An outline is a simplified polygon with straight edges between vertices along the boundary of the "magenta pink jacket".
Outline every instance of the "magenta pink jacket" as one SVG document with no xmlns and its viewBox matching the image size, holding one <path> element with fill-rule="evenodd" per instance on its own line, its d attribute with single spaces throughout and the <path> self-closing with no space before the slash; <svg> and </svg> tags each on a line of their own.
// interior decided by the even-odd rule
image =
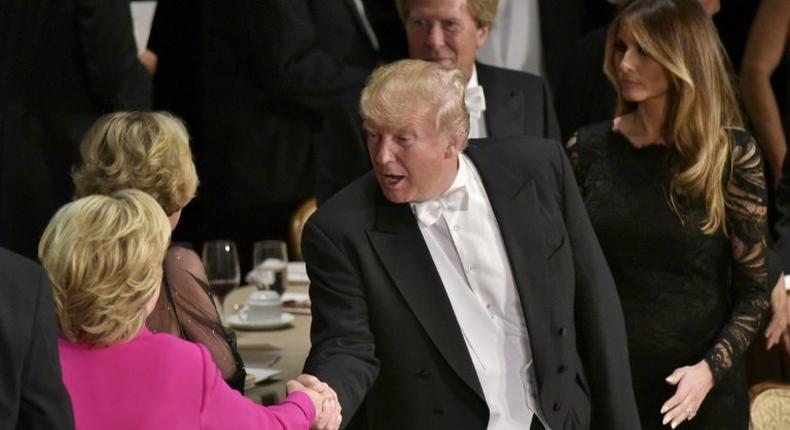
<svg viewBox="0 0 790 430">
<path fill-rule="evenodd" d="M 206 348 L 167 334 L 155 334 L 144 328 L 138 336 L 128 342 L 97 349 L 60 338 L 58 344 L 65 385 L 71 397 L 77 430 L 188 429 L 308 429 L 315 417 L 315 408 L 307 395 L 300 392 L 292 393 L 278 406 L 264 407 L 256 404 L 230 388 L 226 384 Z"/>
</svg>

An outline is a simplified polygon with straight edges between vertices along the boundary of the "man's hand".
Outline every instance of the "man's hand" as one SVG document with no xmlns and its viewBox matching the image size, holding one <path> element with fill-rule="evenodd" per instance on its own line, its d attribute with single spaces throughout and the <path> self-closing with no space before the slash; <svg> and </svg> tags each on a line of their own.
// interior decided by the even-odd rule
<svg viewBox="0 0 790 430">
<path fill-rule="evenodd" d="M 156 72 L 158 64 L 158 56 L 152 51 L 146 49 L 138 54 L 138 59 L 148 71 L 153 76 Z"/>
<path fill-rule="evenodd" d="M 316 406 L 316 420 L 310 428 L 316 430 L 337 430 L 342 422 L 341 407 L 335 392 L 331 387 L 314 376 L 306 374 L 298 375 L 296 380 L 288 381 L 287 386 L 288 392 L 297 391 L 304 391 L 310 396 Z M 314 398 L 311 392 L 315 394 L 316 398 Z"/>
</svg>

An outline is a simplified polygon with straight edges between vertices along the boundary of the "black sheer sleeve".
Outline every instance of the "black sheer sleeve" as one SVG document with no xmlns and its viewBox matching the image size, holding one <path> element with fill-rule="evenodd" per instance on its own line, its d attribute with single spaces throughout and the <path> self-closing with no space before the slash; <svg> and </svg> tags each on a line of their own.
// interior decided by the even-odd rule
<svg viewBox="0 0 790 430">
<path fill-rule="evenodd" d="M 168 250 L 164 265 L 165 278 L 163 282 L 163 289 L 156 307 L 147 320 L 147 325 L 152 331 L 165 332 L 176 335 L 190 341 L 200 343 L 208 349 L 226 381 L 235 389 L 243 392 L 244 380 L 244 369 L 235 346 L 235 337 L 221 326 L 219 315 L 210 293 L 204 268 L 200 259 L 192 250 L 174 246 Z"/>
<path fill-rule="evenodd" d="M 754 140 L 746 132 L 736 131 L 733 135 L 731 159 L 732 169 L 726 188 L 726 225 L 730 240 L 733 258 L 732 273 L 732 287 L 733 307 L 729 320 L 722 329 L 718 339 L 711 349 L 706 353 L 705 358 L 711 369 L 717 383 L 732 366 L 734 361 L 742 355 L 758 332 L 769 305 L 769 288 L 767 281 L 766 240 L 767 229 L 766 186 L 760 152 Z"/>
</svg>

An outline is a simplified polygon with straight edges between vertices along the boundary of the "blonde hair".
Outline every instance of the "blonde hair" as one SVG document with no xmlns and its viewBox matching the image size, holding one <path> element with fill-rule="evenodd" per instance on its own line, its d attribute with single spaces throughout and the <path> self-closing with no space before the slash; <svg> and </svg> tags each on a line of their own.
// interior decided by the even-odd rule
<svg viewBox="0 0 790 430">
<path fill-rule="evenodd" d="M 478 28 L 490 27 L 494 22 L 497 14 L 498 0 L 460 0 L 466 1 L 468 9 Z M 396 4 L 401 20 L 405 23 L 410 15 L 411 0 L 396 0 Z"/>
<path fill-rule="evenodd" d="M 145 307 L 160 287 L 163 262 L 170 238 L 171 226 L 162 208 L 152 197 L 140 190 L 119 190 L 107 196 L 95 195 L 82 198 L 65 205 L 54 216 L 45 230 L 39 245 L 39 257 L 53 285 L 55 307 L 62 336 L 69 340 L 98 347 L 129 340 L 135 336 L 143 326 L 146 316 Z"/>
<path fill-rule="evenodd" d="M 433 114 L 436 130 L 442 134 L 459 136 L 466 143 L 469 129 L 469 115 L 464 104 L 465 77 L 459 70 L 446 68 L 432 62 L 407 59 L 388 64 L 375 70 L 369 78 L 361 96 L 360 111 L 365 123 L 389 124 L 393 122 L 413 120 L 427 114 Z"/>
<path fill-rule="evenodd" d="M 108 194 L 120 189 L 131 188 L 142 190 L 154 197 L 169 215 L 184 207 L 195 195 L 198 180 L 189 145 L 189 139 L 186 129 L 180 120 L 165 112 L 119 112 L 102 116 L 86 134 L 81 144 L 82 164 L 73 171 L 72 175 L 76 190 L 75 197 L 81 197 L 92 194 Z"/>
<path fill-rule="evenodd" d="M 666 139 L 671 142 L 680 160 L 679 170 L 672 179 L 670 187 L 670 203 L 677 214 L 677 196 L 683 196 L 704 200 L 707 215 L 700 228 L 703 233 L 712 234 L 721 229 L 725 229 L 725 180 L 730 154 L 730 140 L 727 129 L 744 127 L 737 99 L 730 64 L 711 19 L 706 15 L 698 0 L 635 0 L 627 4 L 616 16 L 609 28 L 607 37 L 604 70 L 617 89 L 619 97 L 617 116 L 634 111 L 637 105 L 624 99 L 620 93 L 616 78 L 618 65 L 614 63 L 614 45 L 618 29 L 624 28 L 631 33 L 639 46 L 668 72 L 670 86 L 666 111 L 666 120 L 663 132 Z"/>
</svg>

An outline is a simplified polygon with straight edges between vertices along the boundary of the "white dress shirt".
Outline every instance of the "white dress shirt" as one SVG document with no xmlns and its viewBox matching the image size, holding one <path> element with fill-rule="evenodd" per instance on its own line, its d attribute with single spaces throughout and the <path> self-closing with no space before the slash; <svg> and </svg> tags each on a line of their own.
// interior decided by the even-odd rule
<svg viewBox="0 0 790 430">
<path fill-rule="evenodd" d="M 484 63 L 515 70 L 528 72 L 539 75 L 544 75 L 540 14 L 538 0 L 499 0 L 497 14 L 485 44 L 478 51 L 476 55 L 477 59 Z"/>
<path fill-rule="evenodd" d="M 465 94 L 465 104 L 470 116 L 470 123 L 469 138 L 481 138 L 488 137 L 485 119 L 485 113 L 486 107 L 485 96 L 483 91 L 483 87 L 479 85 L 477 75 L 476 68 L 473 64 L 473 69 L 472 74 L 466 85 Z"/>
<path fill-rule="evenodd" d="M 534 415 L 541 416 L 537 399 L 537 387 L 528 332 L 523 316 L 522 308 L 500 230 L 478 172 L 466 155 L 460 154 L 458 174 L 449 189 L 435 200 L 411 205 L 421 231 L 455 313 L 490 411 L 488 430 L 528 429 Z"/>
</svg>

